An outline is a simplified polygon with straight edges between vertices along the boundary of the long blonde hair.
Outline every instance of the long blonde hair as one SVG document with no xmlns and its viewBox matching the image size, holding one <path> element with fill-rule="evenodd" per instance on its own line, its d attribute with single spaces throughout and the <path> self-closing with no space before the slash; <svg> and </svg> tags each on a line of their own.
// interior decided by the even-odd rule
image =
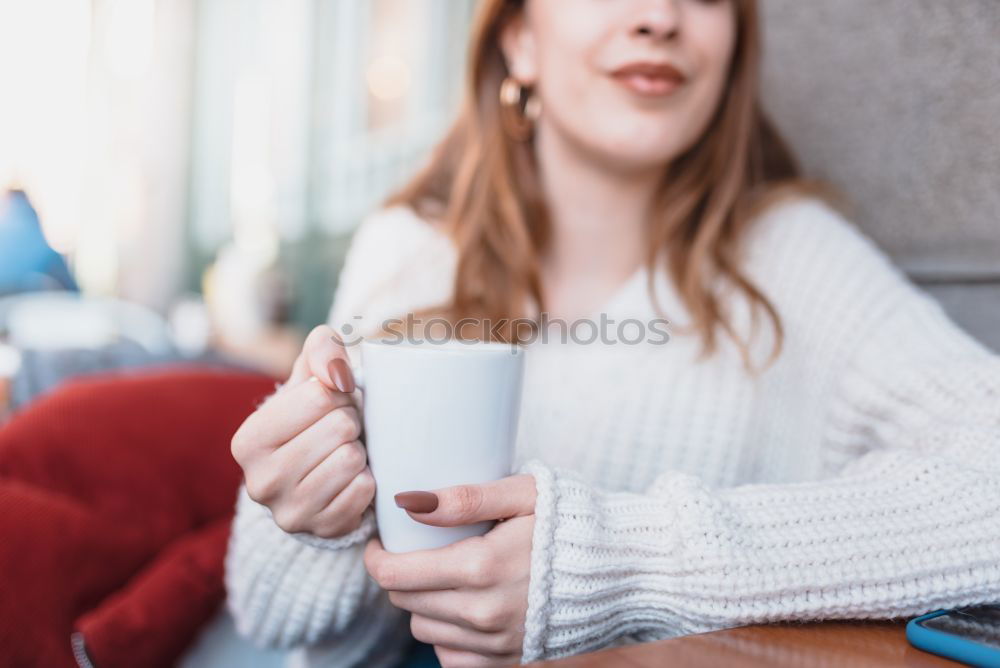
<svg viewBox="0 0 1000 668">
<path fill-rule="evenodd" d="M 444 226 L 459 252 L 451 302 L 429 310 L 454 322 L 464 318 L 497 321 L 522 319 L 527 298 L 544 313 L 539 260 L 551 238 L 531 142 L 513 138 L 505 131 L 498 91 L 508 72 L 499 39 L 503 26 L 523 9 L 523 0 L 485 0 L 479 7 L 471 37 L 464 97 L 459 115 L 425 167 L 386 204 L 407 204 L 419 215 Z M 700 139 L 667 166 L 648 228 L 648 267 L 653 268 L 661 252 L 666 251 L 670 277 L 692 317 L 691 330 L 701 335 L 701 359 L 717 350 L 716 327 L 721 327 L 738 345 L 745 367 L 751 374 L 750 342 L 740 340 L 712 286 L 720 276 L 730 280 L 751 303 L 754 326 L 759 308 L 766 312 L 775 330 L 774 345 L 768 364 L 779 356 L 785 332 L 774 306 L 742 273 L 738 261 L 741 240 L 757 214 L 783 197 L 808 193 L 831 199 L 834 193 L 824 185 L 802 179 L 791 151 L 761 110 L 758 102 L 760 41 L 756 0 L 733 0 L 736 13 L 736 41 L 726 89 L 715 115 Z M 500 328 L 501 338 L 510 341 L 518 337 L 513 328 Z"/>
</svg>

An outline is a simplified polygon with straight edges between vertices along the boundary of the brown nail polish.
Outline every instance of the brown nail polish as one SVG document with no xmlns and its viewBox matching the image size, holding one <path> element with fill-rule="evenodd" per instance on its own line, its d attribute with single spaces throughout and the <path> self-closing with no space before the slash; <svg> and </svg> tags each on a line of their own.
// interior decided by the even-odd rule
<svg viewBox="0 0 1000 668">
<path fill-rule="evenodd" d="M 328 370 L 333 381 L 338 390 L 345 393 L 350 393 L 354 391 L 355 387 L 353 375 L 346 361 L 340 358 L 335 358 L 328 363 Z"/>
<path fill-rule="evenodd" d="M 395 503 L 399 507 L 412 512 L 424 513 L 434 511 L 438 506 L 439 499 L 435 493 L 423 491 L 408 491 L 399 493 L 394 496 Z"/>
</svg>

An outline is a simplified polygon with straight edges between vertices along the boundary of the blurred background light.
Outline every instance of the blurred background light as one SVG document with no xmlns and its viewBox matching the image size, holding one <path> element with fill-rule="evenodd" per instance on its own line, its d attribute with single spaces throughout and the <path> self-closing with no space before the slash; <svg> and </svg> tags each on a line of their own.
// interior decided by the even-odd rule
<svg viewBox="0 0 1000 668">
<path fill-rule="evenodd" d="M 68 252 L 73 249 L 78 231 L 76 220 L 81 201 L 82 184 L 79 177 L 84 165 L 86 138 L 86 115 L 80 111 L 86 108 L 88 76 L 88 56 L 91 40 L 91 3 L 87 0 L 3 0 L 0 4 L 0 84 L 3 90 L 3 102 L 0 106 L 0 187 L 29 185 L 49 243 L 59 251 Z"/>
<path fill-rule="evenodd" d="M 152 56 L 156 4 L 154 0 L 116 0 L 111 4 L 104 48 L 104 52 L 110 71 L 120 79 L 133 80 L 142 77 L 148 70 Z"/>
<path fill-rule="evenodd" d="M 382 56 L 372 61 L 367 68 L 367 79 L 369 90 L 373 96 L 384 101 L 392 101 L 402 98 L 406 93 L 410 85 L 411 74 L 407 65 L 402 59 L 396 56 Z"/>
<path fill-rule="evenodd" d="M 282 356 L 295 349 L 302 333 L 326 319 L 340 267 L 355 226 L 426 157 L 456 110 L 468 28 L 476 0 L 0 0 L 0 192 L 22 188 L 37 212 L 45 242 L 62 255 L 85 300 L 116 299 L 171 318 L 179 348 L 190 351 L 219 347 L 239 351 L 280 373 Z M 65 313 L 83 323 L 83 309 Z"/>
</svg>

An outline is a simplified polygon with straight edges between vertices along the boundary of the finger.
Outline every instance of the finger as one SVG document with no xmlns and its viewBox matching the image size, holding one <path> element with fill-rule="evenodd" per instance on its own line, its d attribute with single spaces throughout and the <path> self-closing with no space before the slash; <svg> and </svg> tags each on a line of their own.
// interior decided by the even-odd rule
<svg viewBox="0 0 1000 668">
<path fill-rule="evenodd" d="M 510 655 L 498 656 L 484 655 L 464 650 L 450 648 L 443 645 L 435 645 L 434 649 L 439 661 L 443 665 L 467 668 L 488 668 L 513 665 L 519 663 L 520 655 Z"/>
<path fill-rule="evenodd" d="M 352 479 L 348 485 L 322 510 L 316 516 L 313 523 L 315 528 L 313 532 L 321 537 L 331 537 L 340 536 L 357 528 L 362 521 L 364 512 L 370 504 L 375 490 L 375 481 L 367 469 Z"/>
<path fill-rule="evenodd" d="M 376 534 L 369 539 L 366 544 L 363 553 L 363 563 L 370 576 L 374 579 L 374 565 L 381 557 L 381 553 L 385 552 L 384 548 L 381 542 L 379 535 Z"/>
<path fill-rule="evenodd" d="M 387 552 L 380 542 L 370 541 L 366 547 L 364 559 L 369 573 L 383 589 L 397 591 L 437 590 L 464 587 L 482 588 L 490 585 L 500 571 L 500 564 L 495 563 L 494 549 L 484 541 L 483 536 L 473 536 L 440 548 L 399 553 Z"/>
<path fill-rule="evenodd" d="M 370 552 L 385 550 L 380 540 L 380 536 L 376 533 L 367 541 L 363 555 L 363 560 L 365 560 L 367 567 L 367 560 Z"/>
<path fill-rule="evenodd" d="M 245 420 L 234 437 L 234 452 L 251 453 L 263 450 L 272 451 L 287 443 L 330 412 L 345 406 L 353 406 L 351 396 L 327 389 L 319 382 L 305 382 L 273 395 L 264 405 Z"/>
<path fill-rule="evenodd" d="M 499 633 L 484 633 L 420 615 L 412 615 L 410 622 L 411 632 L 414 638 L 428 644 L 438 645 L 452 649 L 482 654 L 495 660 L 499 660 L 500 656 L 514 651 L 514 639 Z"/>
<path fill-rule="evenodd" d="M 297 356 L 293 364 L 291 372 L 284 386 L 290 388 L 303 382 L 309 378 L 311 374 L 308 365 L 304 352 L 300 352 Z"/>
<path fill-rule="evenodd" d="M 327 388 L 347 393 L 351 393 L 356 389 L 350 367 L 350 360 L 342 340 L 338 334 L 328 326 L 322 325 L 313 329 L 308 336 L 303 347 L 303 352 L 311 375 L 316 376 Z"/>
<path fill-rule="evenodd" d="M 454 486 L 432 491 L 438 498 L 438 505 L 435 510 L 425 513 L 406 511 L 415 520 L 433 526 L 459 526 L 484 521 L 505 519 L 533 514 L 536 500 L 536 488 L 534 478 L 531 474 L 520 474 L 485 483 Z"/>
<path fill-rule="evenodd" d="M 396 607 L 415 614 L 486 633 L 504 629 L 503 621 L 491 614 L 486 614 L 483 604 L 484 597 L 481 591 L 468 590 L 445 589 L 441 590 L 406 591 L 393 590 L 388 592 L 390 602 Z"/>
<path fill-rule="evenodd" d="M 361 422 L 355 406 L 344 406 L 328 413 L 291 439 L 275 452 L 273 462 L 296 484 L 303 482 L 316 468 L 324 464 L 337 449 L 343 445 L 359 440 L 361 432 Z M 331 472 L 328 467 L 325 472 Z"/>
<path fill-rule="evenodd" d="M 317 514 L 332 502 L 348 485 L 356 477 L 366 468 L 367 458 L 364 446 L 357 440 L 339 446 L 331 453 L 295 487 L 295 494 L 304 500 L 303 509 Z"/>
</svg>

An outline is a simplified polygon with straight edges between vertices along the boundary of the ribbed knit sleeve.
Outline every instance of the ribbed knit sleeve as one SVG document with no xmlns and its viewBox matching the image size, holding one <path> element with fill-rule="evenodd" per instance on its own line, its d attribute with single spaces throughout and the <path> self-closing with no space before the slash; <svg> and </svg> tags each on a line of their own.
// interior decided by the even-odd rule
<svg viewBox="0 0 1000 668">
<path fill-rule="evenodd" d="M 392 606 L 385 591 L 368 575 L 362 559 L 366 541 L 377 531 L 373 509 L 369 506 L 358 529 L 337 539 L 323 539 L 309 534 L 288 534 L 275 523 L 268 508 L 253 501 L 241 486 L 226 562 L 227 603 L 239 632 L 259 645 L 305 648 L 306 660 L 333 666 L 390 666 L 412 639 L 408 629 L 409 614 Z M 339 280 L 328 324 L 339 329 L 349 344 L 378 329 L 379 322 L 444 298 L 450 283 L 449 265 L 453 257 L 448 240 L 405 207 L 395 207 L 374 212 L 361 223 L 352 241 Z M 425 258 L 437 258 L 427 271 Z M 353 359 L 357 347 L 350 345 L 348 351 Z M 412 278 L 406 269 L 418 269 Z"/>
<path fill-rule="evenodd" d="M 569 655 L 604 647 L 627 635 L 640 641 L 767 621 L 843 618 L 893 618 L 948 607 L 1000 600 L 1000 359 L 959 329 L 929 296 L 877 266 L 883 286 L 895 284 L 884 307 L 863 323 L 864 333 L 838 363 L 822 448 L 829 459 L 842 462 L 835 476 L 820 480 L 711 489 L 694 476 L 667 470 L 643 493 L 602 490 L 568 471 L 531 459 L 520 468 L 535 475 L 538 492 L 523 662 Z"/>
<path fill-rule="evenodd" d="M 362 556 L 365 543 L 375 532 L 373 513 L 368 509 L 359 528 L 337 539 L 323 539 L 306 534 L 288 534 L 278 527 L 267 508 L 253 501 L 241 486 L 226 564 L 227 603 L 239 632 L 259 645 L 279 647 L 325 644 L 341 639 L 350 642 L 350 651 L 369 658 L 380 644 L 398 644 L 406 638 L 405 613 L 391 605 L 385 593 L 367 573 Z"/>
</svg>

